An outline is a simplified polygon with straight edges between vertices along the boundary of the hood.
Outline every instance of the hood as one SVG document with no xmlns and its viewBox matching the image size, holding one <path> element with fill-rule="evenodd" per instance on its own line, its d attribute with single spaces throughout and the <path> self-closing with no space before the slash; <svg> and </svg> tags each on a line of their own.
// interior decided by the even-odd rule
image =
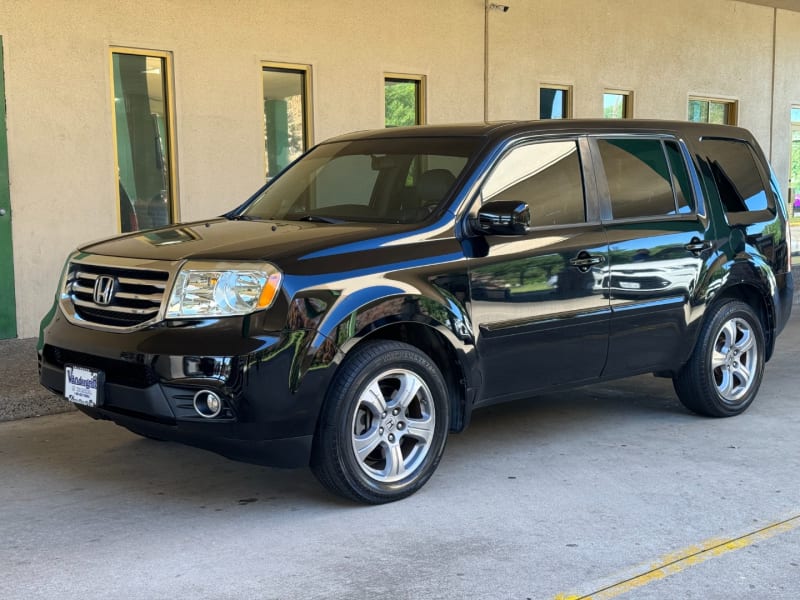
<svg viewBox="0 0 800 600">
<path fill-rule="evenodd" d="M 344 252 L 352 251 L 364 241 L 387 236 L 415 228 L 407 225 L 364 223 L 348 223 L 334 224 L 288 221 L 238 221 L 221 218 L 132 233 L 83 246 L 79 250 L 94 254 L 142 259 L 177 261 L 185 259 L 228 260 L 262 260 L 279 261 L 290 257 L 297 261 L 325 250 L 328 255 Z"/>
</svg>

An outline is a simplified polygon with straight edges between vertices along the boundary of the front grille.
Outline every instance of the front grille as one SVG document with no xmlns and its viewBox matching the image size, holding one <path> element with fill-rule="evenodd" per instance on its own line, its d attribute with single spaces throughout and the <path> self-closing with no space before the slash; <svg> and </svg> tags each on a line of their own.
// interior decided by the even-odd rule
<svg viewBox="0 0 800 600">
<path fill-rule="evenodd" d="M 137 354 L 129 356 L 129 360 L 120 360 L 97 356 L 46 345 L 43 352 L 44 359 L 49 363 L 63 369 L 66 364 L 72 364 L 104 371 L 106 378 L 106 382 L 137 388 L 145 388 L 158 382 L 158 377 L 156 371 L 147 361 L 146 355 Z"/>
<path fill-rule="evenodd" d="M 72 262 L 69 267 L 65 284 L 64 295 L 72 305 L 75 315 L 83 321 L 110 327 L 134 327 L 153 320 L 158 316 L 167 288 L 170 272 L 157 270 L 124 268 Z M 95 289 L 99 282 L 106 285 L 104 303 L 98 302 Z"/>
</svg>

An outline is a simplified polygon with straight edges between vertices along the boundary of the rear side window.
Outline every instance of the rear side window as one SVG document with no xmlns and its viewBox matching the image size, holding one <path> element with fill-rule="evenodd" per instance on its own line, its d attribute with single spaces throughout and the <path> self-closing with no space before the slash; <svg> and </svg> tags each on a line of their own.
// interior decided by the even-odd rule
<svg viewBox="0 0 800 600">
<path fill-rule="evenodd" d="M 514 148 L 500 160 L 483 185 L 481 193 L 483 203 L 496 200 L 514 200 L 528 203 L 531 213 L 531 223 L 532 227 L 585 223 L 585 207 L 582 170 L 576 140 L 534 143 Z"/>
<path fill-rule="evenodd" d="M 727 213 L 735 213 L 766 210 L 775 210 L 774 199 L 767 191 L 764 178 L 755 154 L 749 144 L 738 140 L 704 139 L 699 145 L 707 160 L 723 206 Z"/>
<path fill-rule="evenodd" d="M 620 138 L 616 139 L 601 139 L 597 142 L 605 172 L 614 219 L 668 216 L 692 212 L 691 193 L 688 173 L 678 146 L 675 142 L 664 143 L 659 139 Z"/>
</svg>

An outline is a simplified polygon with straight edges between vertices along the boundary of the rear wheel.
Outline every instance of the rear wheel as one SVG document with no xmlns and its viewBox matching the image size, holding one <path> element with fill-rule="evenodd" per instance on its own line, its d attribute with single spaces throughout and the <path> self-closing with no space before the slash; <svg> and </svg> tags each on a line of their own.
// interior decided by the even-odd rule
<svg viewBox="0 0 800 600">
<path fill-rule="evenodd" d="M 415 347 L 396 341 L 367 342 L 344 362 L 334 380 L 324 406 L 315 441 L 311 467 L 318 479 L 332 492 L 360 502 L 378 504 L 400 499 L 414 493 L 430 478 L 438 464 L 444 448 L 449 425 L 446 389 L 442 375 L 430 358 Z"/>
<path fill-rule="evenodd" d="M 717 417 L 735 416 L 745 411 L 756 397 L 763 375 L 765 351 L 764 333 L 762 323 L 749 305 L 737 300 L 731 300 L 719 306 L 702 328 L 698 342 L 690 359 L 673 380 L 675 389 L 682 403 L 691 410 L 702 415 Z"/>
</svg>

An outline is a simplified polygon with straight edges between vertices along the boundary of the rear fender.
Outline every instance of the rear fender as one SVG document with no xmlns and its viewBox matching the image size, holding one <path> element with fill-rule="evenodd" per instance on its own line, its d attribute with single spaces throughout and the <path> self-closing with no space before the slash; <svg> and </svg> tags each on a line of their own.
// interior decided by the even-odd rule
<svg viewBox="0 0 800 600">
<path fill-rule="evenodd" d="M 750 304 L 757 314 L 761 315 L 764 323 L 764 330 L 766 346 L 766 360 L 771 357 L 774 346 L 776 334 L 776 301 L 779 301 L 778 285 L 774 274 L 769 264 L 757 255 L 751 255 L 745 259 L 733 260 L 721 266 L 715 277 L 717 285 L 712 287 L 706 301 L 706 307 L 710 306 L 714 303 L 727 298 L 737 298 Z"/>
</svg>

